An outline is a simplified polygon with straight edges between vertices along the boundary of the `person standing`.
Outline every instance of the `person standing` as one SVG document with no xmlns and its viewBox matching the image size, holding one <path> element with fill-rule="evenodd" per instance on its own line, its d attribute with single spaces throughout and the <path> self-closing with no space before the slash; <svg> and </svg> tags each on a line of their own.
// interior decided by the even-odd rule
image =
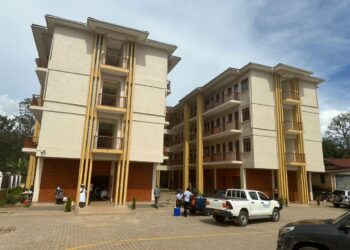
<svg viewBox="0 0 350 250">
<path fill-rule="evenodd" d="M 159 209 L 158 208 L 158 203 L 160 196 L 160 190 L 158 186 L 159 185 L 156 185 L 156 189 L 155 187 L 153 194 L 154 193 L 155 204 L 155 208 Z"/>
<path fill-rule="evenodd" d="M 186 218 L 187 216 L 187 210 L 190 204 L 190 197 L 194 195 L 191 193 L 189 188 L 188 187 L 184 193 L 183 192 L 184 202 L 184 214 L 183 214 Z"/>
<path fill-rule="evenodd" d="M 176 207 L 179 208 L 181 207 L 182 199 L 183 197 L 181 189 L 180 188 L 177 192 L 176 199 Z"/>
<path fill-rule="evenodd" d="M 85 207 L 86 203 L 86 191 L 85 186 L 86 185 L 82 184 L 80 190 L 80 198 L 79 207 L 81 208 Z"/>
</svg>

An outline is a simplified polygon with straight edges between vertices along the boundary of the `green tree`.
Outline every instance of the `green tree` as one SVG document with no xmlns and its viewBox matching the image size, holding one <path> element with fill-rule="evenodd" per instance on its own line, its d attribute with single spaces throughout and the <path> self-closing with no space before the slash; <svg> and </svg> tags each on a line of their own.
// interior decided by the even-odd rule
<svg viewBox="0 0 350 250">
<path fill-rule="evenodd" d="M 14 162 L 12 161 L 7 164 L 7 166 L 10 172 L 13 173 L 22 175 L 26 175 L 27 173 L 28 160 L 26 159 L 19 158 L 17 162 Z"/>
</svg>

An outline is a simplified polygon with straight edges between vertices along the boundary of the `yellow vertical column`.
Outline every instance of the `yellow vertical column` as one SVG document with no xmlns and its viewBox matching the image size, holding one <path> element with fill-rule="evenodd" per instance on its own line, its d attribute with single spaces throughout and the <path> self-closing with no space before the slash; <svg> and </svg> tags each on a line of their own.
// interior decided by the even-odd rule
<svg viewBox="0 0 350 250">
<path fill-rule="evenodd" d="M 299 166 L 299 168 L 297 172 L 298 196 L 299 202 L 303 204 L 307 204 L 309 200 L 308 186 L 307 179 L 306 164 Z M 303 133 L 298 135 L 297 136 L 297 152 L 300 154 L 304 154 L 304 142 Z M 301 105 L 297 103 L 295 110 L 295 116 L 296 122 L 302 122 Z M 298 79 L 293 79 L 292 86 L 293 87 L 295 92 L 299 92 L 299 83 Z"/>
<path fill-rule="evenodd" d="M 156 170 L 156 184 L 159 188 L 160 186 L 160 179 L 161 171 L 160 170 Z"/>
<path fill-rule="evenodd" d="M 289 202 L 288 189 L 287 171 L 285 161 L 285 143 L 283 121 L 283 114 L 282 93 L 281 80 L 280 75 L 274 75 L 274 89 L 275 99 L 276 123 L 277 139 L 278 157 L 279 167 L 278 172 L 278 176 L 277 180 L 278 186 L 279 197 L 286 199 L 287 202 Z"/>
<path fill-rule="evenodd" d="M 190 110 L 189 105 L 187 102 L 184 106 L 184 134 L 183 153 L 183 190 L 184 190 L 188 187 L 189 183 L 189 152 L 190 128 L 189 124 Z"/>
<path fill-rule="evenodd" d="M 203 139 L 202 141 L 203 133 L 203 113 L 204 105 L 202 92 L 197 95 L 197 125 L 196 152 L 196 184 L 197 190 L 200 194 L 204 192 L 203 181 Z"/>
</svg>

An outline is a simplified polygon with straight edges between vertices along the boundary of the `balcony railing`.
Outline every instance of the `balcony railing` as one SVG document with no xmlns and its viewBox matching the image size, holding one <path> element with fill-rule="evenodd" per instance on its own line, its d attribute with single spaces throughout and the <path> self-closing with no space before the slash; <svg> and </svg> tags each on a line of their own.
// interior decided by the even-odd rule
<svg viewBox="0 0 350 250">
<path fill-rule="evenodd" d="M 170 145 L 173 146 L 177 145 L 182 144 L 184 140 L 182 139 L 184 138 L 179 138 L 181 139 L 176 139 L 170 142 Z"/>
<path fill-rule="evenodd" d="M 182 165 L 183 163 L 183 159 L 171 159 L 173 160 L 169 160 L 169 164 L 172 165 Z"/>
<path fill-rule="evenodd" d="M 42 99 L 40 95 L 33 95 L 32 97 L 31 106 L 42 106 L 43 102 L 42 104 Z"/>
<path fill-rule="evenodd" d="M 23 147 L 26 148 L 37 148 L 38 143 L 38 139 L 37 137 L 33 137 L 29 136 L 24 138 L 24 143 Z"/>
<path fill-rule="evenodd" d="M 284 91 L 283 90 L 282 95 L 283 100 L 288 99 L 296 100 L 299 101 L 300 99 L 300 94 L 299 92 L 291 91 Z"/>
<path fill-rule="evenodd" d="M 95 145 L 94 145 L 96 149 L 111 149 L 122 150 L 123 146 L 123 138 L 118 137 L 104 136 L 95 136 Z"/>
<path fill-rule="evenodd" d="M 196 116 L 197 116 L 197 109 L 195 108 L 196 109 L 191 109 L 190 114 L 190 118 L 192 118 Z"/>
<path fill-rule="evenodd" d="M 196 139 L 196 132 L 190 132 L 190 139 L 191 141 Z"/>
<path fill-rule="evenodd" d="M 171 120 L 171 121 L 170 124 L 171 122 L 171 127 L 177 126 L 178 125 L 184 121 L 183 117 L 181 117 Z"/>
<path fill-rule="evenodd" d="M 238 92 L 233 92 L 232 94 L 228 95 L 220 96 L 220 98 L 211 100 L 207 103 L 205 105 L 205 111 L 207 111 L 222 104 L 231 100 L 234 100 L 239 101 L 240 99 L 240 93 Z"/>
<path fill-rule="evenodd" d="M 302 131 L 303 129 L 302 122 L 290 121 L 284 121 L 284 129 L 287 130 L 297 130 Z"/>
<path fill-rule="evenodd" d="M 45 60 L 41 58 L 36 58 L 35 60 L 37 67 L 46 68 L 47 68 L 48 65 L 47 60 Z"/>
<path fill-rule="evenodd" d="M 242 159 L 241 152 L 224 152 L 222 153 L 218 153 L 210 155 L 204 155 L 203 160 L 205 162 L 212 162 L 229 161 L 241 161 Z"/>
<path fill-rule="evenodd" d="M 171 81 L 167 80 L 167 91 L 171 92 Z"/>
<path fill-rule="evenodd" d="M 126 97 L 119 96 L 117 95 L 103 94 L 99 94 L 99 104 L 105 106 L 121 108 L 126 108 Z"/>
<path fill-rule="evenodd" d="M 128 63 L 129 59 L 124 57 L 119 56 L 107 53 L 103 53 L 105 54 L 102 54 L 102 64 L 109 65 L 111 66 L 118 67 L 126 69 L 128 68 Z"/>
<path fill-rule="evenodd" d="M 189 163 L 192 164 L 196 163 L 196 158 L 194 157 L 190 157 L 189 159 Z"/>
<path fill-rule="evenodd" d="M 207 136 L 219 133 L 230 130 L 235 129 L 235 130 L 239 130 L 240 128 L 240 123 L 237 121 L 233 121 L 235 122 L 229 122 L 218 125 L 220 126 L 215 126 L 215 127 L 204 130 L 204 136 Z"/>
<path fill-rule="evenodd" d="M 163 149 L 163 156 L 169 156 L 168 147 L 164 146 Z"/>
<path fill-rule="evenodd" d="M 291 162 L 299 163 L 303 163 L 307 162 L 305 160 L 305 154 L 297 153 L 285 153 L 285 156 L 286 162 L 292 163 Z"/>
</svg>

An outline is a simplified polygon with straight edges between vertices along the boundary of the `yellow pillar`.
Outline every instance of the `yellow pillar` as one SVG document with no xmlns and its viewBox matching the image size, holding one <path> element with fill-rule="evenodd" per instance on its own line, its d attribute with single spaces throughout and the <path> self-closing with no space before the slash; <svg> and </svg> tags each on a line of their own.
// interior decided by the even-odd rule
<svg viewBox="0 0 350 250">
<path fill-rule="evenodd" d="M 200 194 L 204 192 L 203 181 L 203 139 L 202 141 L 203 133 L 203 115 L 202 117 L 204 107 L 203 96 L 200 92 L 197 96 L 197 130 L 196 147 L 197 145 L 196 152 L 196 158 L 197 156 L 196 163 L 196 184 L 197 190 Z"/>
<path fill-rule="evenodd" d="M 160 170 L 157 170 L 156 173 L 156 184 L 159 188 L 160 186 L 160 174 L 161 174 Z"/>
<path fill-rule="evenodd" d="M 189 124 L 190 112 L 189 104 L 187 102 L 184 106 L 184 134 L 183 153 L 183 190 L 187 190 L 186 189 L 189 185 L 189 152 L 190 128 Z"/>
<path fill-rule="evenodd" d="M 26 189 L 28 189 L 33 185 L 35 172 L 36 158 L 34 155 L 30 155 L 29 159 L 27 175 L 25 186 Z"/>
<path fill-rule="evenodd" d="M 285 142 L 283 124 L 283 113 L 282 94 L 281 79 L 280 75 L 274 75 L 274 88 L 275 100 L 276 122 L 277 139 L 278 157 L 278 161 L 279 165 L 277 182 L 278 184 L 278 189 L 279 197 L 285 199 L 289 203 L 288 189 L 287 170 L 285 160 Z"/>
</svg>

